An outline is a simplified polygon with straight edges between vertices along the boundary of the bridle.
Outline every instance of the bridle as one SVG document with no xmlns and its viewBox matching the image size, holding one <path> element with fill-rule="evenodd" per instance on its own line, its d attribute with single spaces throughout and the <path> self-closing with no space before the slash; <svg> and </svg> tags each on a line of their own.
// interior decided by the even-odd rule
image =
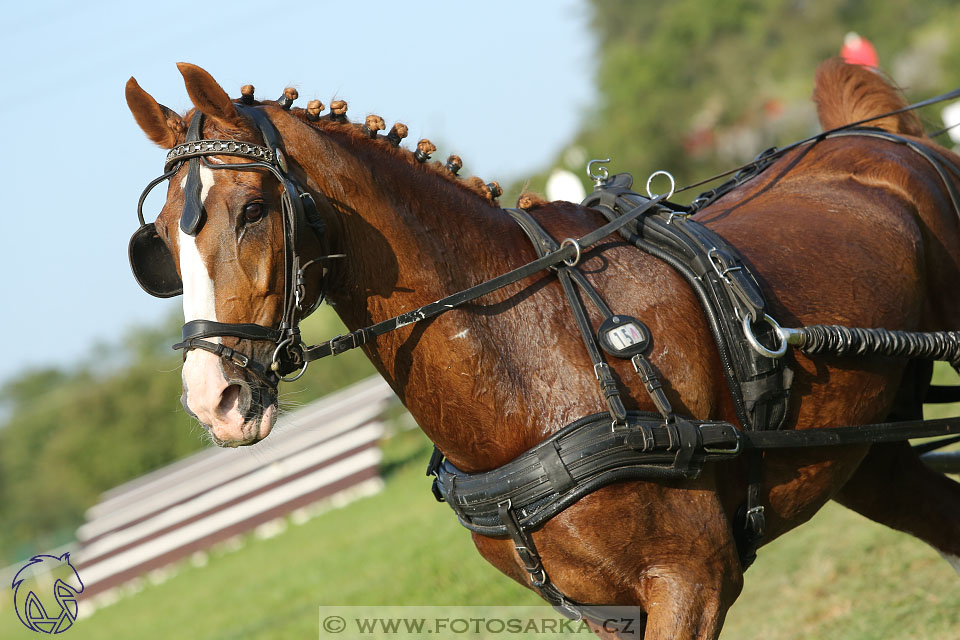
<svg viewBox="0 0 960 640">
<path fill-rule="evenodd" d="M 148 294 L 163 298 L 182 294 L 182 283 L 172 255 L 156 231 L 155 223 L 146 223 L 142 207 L 148 194 L 162 181 L 170 179 L 187 163 L 188 172 L 184 189 L 184 204 L 179 223 L 181 231 L 195 237 L 206 223 L 206 216 L 201 199 L 200 164 L 212 170 L 267 171 L 282 185 L 281 206 L 284 240 L 284 283 L 282 312 L 278 327 L 269 327 L 253 323 L 226 323 L 203 319 L 191 320 L 182 326 L 182 340 L 172 348 L 187 352 L 193 349 L 205 350 L 248 371 L 275 390 L 280 381 L 294 381 L 305 372 L 307 363 L 298 324 L 319 306 L 323 299 L 322 277 L 315 300 L 306 301 L 305 270 L 331 256 L 324 256 L 305 262 L 297 251 L 298 241 L 306 225 L 322 244 L 324 239 L 324 224 L 312 194 L 290 174 L 279 133 L 264 112 L 252 107 L 235 105 L 239 112 L 253 120 L 265 144 L 261 145 L 231 140 L 201 139 L 203 113 L 197 112 L 190 123 L 185 142 L 174 147 L 167 154 L 163 174 L 149 183 L 140 196 L 137 213 L 141 225 L 131 238 L 128 249 L 132 271 L 139 284 Z M 230 337 L 254 341 L 270 341 L 276 345 L 268 363 L 207 338 Z M 215 155 L 247 158 L 252 162 L 213 165 L 205 157 Z"/>
</svg>

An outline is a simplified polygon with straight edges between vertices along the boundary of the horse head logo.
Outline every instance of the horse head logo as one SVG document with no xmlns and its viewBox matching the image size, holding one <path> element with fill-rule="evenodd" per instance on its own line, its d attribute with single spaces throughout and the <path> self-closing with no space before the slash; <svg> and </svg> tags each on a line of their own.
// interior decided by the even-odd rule
<svg viewBox="0 0 960 640">
<path fill-rule="evenodd" d="M 76 619 L 78 607 L 77 596 L 83 591 L 84 587 L 79 575 L 69 560 L 69 553 L 65 553 L 61 556 L 41 555 L 35 556 L 16 573 L 11 586 L 14 591 L 15 608 L 19 619 L 28 628 L 34 631 L 48 634 L 61 633 L 71 627 Z M 47 607 L 34 590 L 29 590 L 23 585 L 32 574 L 33 576 L 50 575 L 46 585 L 32 580 L 34 588 L 41 590 L 47 602 Z M 59 609 L 55 608 L 50 600 L 48 590 L 52 582 L 52 597 Z"/>
</svg>

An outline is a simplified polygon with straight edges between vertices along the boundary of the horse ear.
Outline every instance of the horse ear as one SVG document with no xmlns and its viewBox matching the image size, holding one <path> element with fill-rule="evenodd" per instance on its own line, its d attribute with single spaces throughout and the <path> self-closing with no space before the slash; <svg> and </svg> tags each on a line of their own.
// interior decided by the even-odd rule
<svg viewBox="0 0 960 640">
<path fill-rule="evenodd" d="M 161 147 L 170 149 L 183 140 L 186 128 L 180 116 L 175 112 L 160 104 L 148 93 L 140 87 L 135 78 L 131 77 L 127 82 L 125 92 L 127 104 L 138 124 L 150 140 Z"/>
<path fill-rule="evenodd" d="M 234 104 L 227 94 L 208 72 L 198 66 L 187 63 L 177 63 L 178 68 L 183 76 L 188 94 L 198 110 L 208 117 L 214 120 L 221 128 L 236 129 L 240 127 L 242 120 Z"/>
</svg>

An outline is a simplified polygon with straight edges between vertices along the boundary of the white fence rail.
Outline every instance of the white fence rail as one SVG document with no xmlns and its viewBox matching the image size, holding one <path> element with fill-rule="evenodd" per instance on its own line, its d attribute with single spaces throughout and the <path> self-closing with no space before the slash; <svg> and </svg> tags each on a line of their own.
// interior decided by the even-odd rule
<svg viewBox="0 0 960 640">
<path fill-rule="evenodd" d="M 85 599 L 285 515 L 294 510 L 339 495 L 368 493 L 378 489 L 380 453 L 377 442 L 384 432 L 380 416 L 397 399 L 381 378 L 371 378 L 306 406 L 281 418 L 273 434 L 254 448 L 208 449 L 105 492 L 100 502 L 87 512 L 87 522 L 77 530 L 77 551 L 70 556 L 85 585 Z"/>
</svg>

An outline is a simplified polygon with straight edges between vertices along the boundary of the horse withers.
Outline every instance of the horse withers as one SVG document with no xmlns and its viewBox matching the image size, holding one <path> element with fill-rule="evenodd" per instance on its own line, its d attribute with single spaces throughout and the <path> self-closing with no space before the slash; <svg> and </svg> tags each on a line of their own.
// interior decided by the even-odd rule
<svg viewBox="0 0 960 640">
<path fill-rule="evenodd" d="M 613 358 L 597 369 L 555 275 L 544 269 L 437 314 L 429 304 L 537 260 L 539 254 L 515 221 L 496 204 L 497 190 L 428 160 L 432 145 L 419 145 L 414 154 L 398 146 L 406 128 L 398 124 L 388 136 L 347 121 L 344 104 L 324 116 L 280 101 L 232 100 L 210 75 L 194 65 L 179 65 L 195 108 L 183 117 L 160 105 L 130 79 L 126 99 L 139 125 L 154 143 L 171 150 L 165 170 L 169 183 L 166 203 L 152 227 L 144 221 L 133 260 L 147 291 L 172 296 L 182 282 L 185 318 L 184 404 L 222 445 L 252 444 L 267 435 L 276 417 L 276 386 L 303 365 L 297 322 L 324 294 L 351 331 L 350 343 L 330 342 L 325 353 L 360 345 L 446 459 L 465 473 L 478 473 L 503 466 L 577 420 L 610 409 L 594 378 L 606 371 L 626 410 L 658 412 L 657 404 L 628 360 Z M 903 145 L 872 137 L 841 137 L 797 147 L 693 217 L 736 248 L 762 288 L 770 315 L 793 327 L 817 323 L 925 331 L 960 327 L 960 298 L 951 294 L 960 276 L 960 223 L 945 182 L 923 158 Z M 750 479 L 746 463 L 735 460 L 704 465 L 697 477 L 613 482 L 589 493 L 529 534 L 553 586 L 572 601 L 641 607 L 646 613 L 646 638 L 715 638 L 742 585 L 743 567 L 734 530 Z M 807 521 L 829 499 L 924 540 L 956 563 L 960 555 L 960 487 L 923 466 L 907 443 L 766 451 L 757 499 L 765 514 L 764 543 Z M 739 423 L 712 332 L 695 293 L 673 267 L 611 235 L 582 250 L 565 241 L 565 255 L 610 309 L 640 320 L 651 336 L 645 356 L 677 416 Z M 793 378 L 785 430 L 863 424 L 918 410 L 926 366 L 882 358 L 808 357 L 798 351 L 789 355 Z M 898 109 L 907 103 L 876 73 L 830 60 L 818 71 L 815 94 L 822 126 L 829 128 Z M 607 222 L 595 209 L 525 197 L 525 210 L 552 238 L 584 238 Z M 474 533 L 475 546 L 488 561 L 527 587 L 532 579 L 513 539 Z M 901 112 L 872 125 L 933 148 L 955 168 L 960 159 L 926 139 L 915 115 Z M 386 324 L 391 331 L 357 331 Z"/>
</svg>

